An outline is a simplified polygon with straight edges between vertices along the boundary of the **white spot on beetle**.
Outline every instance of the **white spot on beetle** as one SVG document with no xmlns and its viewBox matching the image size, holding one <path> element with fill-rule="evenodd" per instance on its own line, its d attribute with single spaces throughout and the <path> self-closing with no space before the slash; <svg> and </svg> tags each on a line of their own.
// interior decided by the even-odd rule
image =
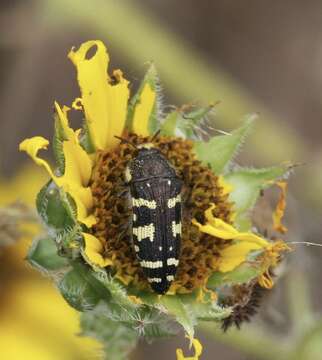
<svg viewBox="0 0 322 360">
<path fill-rule="evenodd" d="M 130 182 L 132 178 L 131 171 L 130 173 L 130 168 L 127 166 L 125 170 L 125 178 L 127 182 Z"/>
<path fill-rule="evenodd" d="M 172 231 L 173 237 L 177 237 L 176 236 L 178 233 L 180 236 L 181 232 L 181 222 L 177 223 L 174 221 L 172 221 Z"/>
<path fill-rule="evenodd" d="M 171 247 L 170 245 L 169 250 L 172 251 L 173 249 L 172 245 Z"/>
<path fill-rule="evenodd" d="M 169 184 L 167 185 L 171 185 L 171 181 L 169 179 L 167 183 Z"/>
<path fill-rule="evenodd" d="M 133 214 L 133 221 L 136 221 L 137 220 L 137 216 L 134 212 Z"/>
<path fill-rule="evenodd" d="M 149 187 L 151 187 L 150 183 L 147 183 L 147 187 L 151 188 Z"/>
<path fill-rule="evenodd" d="M 179 260 L 174 258 L 168 258 L 167 260 L 167 264 L 168 266 L 175 265 L 173 266 L 178 266 L 179 262 Z"/>
<path fill-rule="evenodd" d="M 154 200 L 150 201 L 142 198 L 137 198 L 139 199 L 132 198 L 132 203 L 133 207 L 138 207 L 145 206 L 150 209 L 156 209 L 156 201 Z"/>
<path fill-rule="evenodd" d="M 139 252 L 140 250 L 140 248 L 136 245 L 134 245 L 134 248 L 136 252 Z"/>
<path fill-rule="evenodd" d="M 151 284 L 153 282 L 157 283 L 161 283 L 162 281 L 162 279 L 160 278 L 148 278 L 148 280 Z"/>
<path fill-rule="evenodd" d="M 176 203 L 180 203 L 181 201 L 181 196 L 179 193 L 176 197 L 172 198 L 169 199 L 167 203 L 167 205 L 169 209 L 175 207 Z"/>
<path fill-rule="evenodd" d="M 159 246 L 159 250 L 162 251 L 163 247 L 162 249 L 162 246 Z"/>
<path fill-rule="evenodd" d="M 163 266 L 163 264 L 161 260 L 155 261 L 148 261 L 144 260 L 140 262 L 140 265 L 144 268 L 155 269 L 164 267 Z"/>
<path fill-rule="evenodd" d="M 168 281 L 170 282 L 174 280 L 174 276 L 172 275 L 167 275 L 166 279 L 167 277 L 167 281 Z"/>
<path fill-rule="evenodd" d="M 137 237 L 137 239 L 139 242 L 143 240 L 143 239 L 150 238 L 148 239 L 152 242 L 154 241 L 155 227 L 153 223 L 151 223 L 151 224 L 143 226 L 135 227 L 134 226 L 132 230 L 133 234 Z"/>
</svg>

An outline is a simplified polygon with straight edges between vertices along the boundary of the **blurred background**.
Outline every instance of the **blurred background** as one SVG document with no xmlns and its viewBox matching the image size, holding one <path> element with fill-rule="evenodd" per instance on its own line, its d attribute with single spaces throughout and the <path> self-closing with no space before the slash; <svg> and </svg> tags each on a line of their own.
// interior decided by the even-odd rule
<svg viewBox="0 0 322 360">
<path fill-rule="evenodd" d="M 317 0 L 289 0 L 270 2 L 261 0 L 179 1 L 161 0 L 90 0 L 2 0 L 0 6 L 0 206 L 20 200 L 32 205 L 37 189 L 46 181 L 45 174 L 32 166 L 24 154 L 18 153 L 17 146 L 22 139 L 35 135 L 51 138 L 53 128 L 52 109 L 54 100 L 67 104 L 78 95 L 75 70 L 66 56 L 70 48 L 90 39 L 101 39 L 107 44 L 111 58 L 111 68 L 121 68 L 135 89 L 145 70 L 147 61 L 153 60 L 159 72 L 167 104 L 207 103 L 218 101 L 216 128 L 228 131 L 237 126 L 244 114 L 259 112 L 256 129 L 238 160 L 241 165 L 267 166 L 287 160 L 300 163 L 291 179 L 286 222 L 290 230 L 288 236 L 289 241 L 306 241 L 322 243 L 322 190 L 322 2 Z M 259 314 L 250 325 L 245 324 L 240 332 L 232 331 L 224 335 L 210 324 L 202 326 L 198 334 L 204 345 L 203 359 L 251 360 L 262 359 L 322 359 L 322 306 L 321 302 L 322 248 L 297 246 L 281 271 L 281 280 L 265 299 Z M 31 236 L 24 236 L 19 243 L 10 243 L 11 228 L 0 253 L 0 346 L 3 359 L 100 359 L 99 346 L 96 342 L 73 336 L 79 332 L 76 313 L 66 305 L 49 281 L 31 269 L 23 260 L 26 248 Z M 149 345 L 142 343 L 133 355 L 132 359 L 173 359 L 176 347 L 186 345 L 182 337 Z M 36 229 L 28 229 L 30 235 Z"/>
</svg>

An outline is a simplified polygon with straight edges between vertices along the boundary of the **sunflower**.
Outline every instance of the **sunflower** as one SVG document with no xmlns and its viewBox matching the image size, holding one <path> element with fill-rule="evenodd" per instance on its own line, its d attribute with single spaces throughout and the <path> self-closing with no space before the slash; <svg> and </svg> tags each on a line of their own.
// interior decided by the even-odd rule
<svg viewBox="0 0 322 360">
<path fill-rule="evenodd" d="M 137 92 L 130 98 L 129 83 L 120 69 L 108 74 L 109 57 L 104 44 L 100 41 L 87 41 L 77 49 L 72 49 L 68 56 L 76 68 L 80 94 L 70 106 L 61 106 L 55 101 L 55 135 L 53 141 L 53 148 L 57 167 L 53 168 L 39 154 L 40 150 L 47 149 L 50 141 L 39 136 L 24 140 L 20 145 L 20 150 L 25 151 L 36 163 L 47 171 L 51 179 L 40 192 L 37 199 L 38 212 L 47 226 L 50 237 L 55 240 L 59 254 L 78 266 L 73 271 L 85 271 L 107 287 L 112 296 L 116 294 L 114 286 L 123 291 L 136 309 L 150 307 L 160 309 L 180 322 L 196 346 L 196 359 L 202 350 L 197 340 L 193 340 L 193 327 L 196 319 L 209 318 L 219 320 L 230 313 L 223 305 L 221 288 L 231 285 L 252 287 L 258 284 L 266 289 L 273 286 L 271 271 L 281 259 L 281 254 L 289 247 L 281 240 L 271 241 L 252 228 L 249 213 L 261 191 L 287 175 L 290 166 L 283 165 L 261 170 L 234 168 L 231 164 L 231 160 L 253 124 L 252 118 L 247 119 L 240 128 L 229 134 L 215 136 L 209 118 L 214 110 L 214 104 L 198 109 L 193 106 L 184 106 L 165 113 L 162 104 L 159 83 L 154 65 L 150 66 Z M 156 149 L 169 163 L 182 183 L 182 214 L 181 247 L 176 274 L 167 293 L 161 297 L 154 294 L 138 260 L 132 241 L 131 223 L 133 218 L 133 210 L 129 203 L 129 190 L 126 180 L 128 166 L 146 144 Z M 85 121 L 81 129 L 73 130 L 69 123 L 69 114 L 74 111 L 81 112 Z M 280 203 L 274 219 L 276 228 L 283 228 L 281 222 L 285 206 Z M 66 286 L 61 290 L 65 298 L 77 308 L 84 310 L 66 295 Z M 193 319 L 185 319 L 194 311 L 196 302 L 200 304 Z M 95 311 L 100 304 L 96 301 L 89 310 Z M 199 313 L 200 307 L 204 307 L 204 314 Z"/>
</svg>

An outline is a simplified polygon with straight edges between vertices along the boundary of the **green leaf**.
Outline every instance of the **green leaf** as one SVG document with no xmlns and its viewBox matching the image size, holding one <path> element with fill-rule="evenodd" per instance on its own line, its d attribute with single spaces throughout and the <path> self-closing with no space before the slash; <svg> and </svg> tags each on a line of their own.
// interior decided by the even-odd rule
<svg viewBox="0 0 322 360">
<path fill-rule="evenodd" d="M 224 273 L 220 272 L 216 272 L 211 275 L 206 286 L 213 289 L 225 285 L 231 285 L 242 284 L 246 283 L 255 278 L 259 276 L 261 272 L 261 269 L 254 266 L 254 262 L 252 263 L 245 262 L 233 270 L 229 272 Z"/>
<path fill-rule="evenodd" d="M 92 271 L 84 264 L 73 262 L 73 269 L 66 274 L 63 279 L 59 282 L 58 287 L 62 295 L 68 303 L 78 311 L 86 311 L 94 308 L 98 304 L 101 299 L 109 301 L 111 297 L 109 293 L 103 285 L 92 275 Z"/>
<path fill-rule="evenodd" d="M 250 225 L 249 222 L 249 210 L 251 210 L 255 204 L 262 190 L 272 185 L 272 182 L 283 177 L 287 176 L 290 170 L 291 166 L 290 164 L 284 164 L 268 168 L 258 169 L 241 168 L 225 175 L 225 181 L 234 188 L 230 194 L 230 199 L 234 204 L 234 209 L 236 212 L 236 218 L 235 223 L 239 228 L 241 230 L 248 230 Z"/>
<path fill-rule="evenodd" d="M 148 128 L 151 135 L 155 134 L 159 129 L 160 124 L 159 123 L 159 116 L 161 112 L 161 106 L 162 108 L 161 99 L 161 95 L 159 83 L 159 80 L 156 69 L 153 63 L 151 63 L 144 77 L 143 81 L 142 81 L 136 94 L 132 98 L 129 103 L 128 108 L 126 127 L 131 130 L 132 128 L 132 124 L 135 108 L 140 102 L 141 95 L 144 88 L 146 84 L 149 84 L 156 93 L 156 99 L 150 116 Z"/>
<path fill-rule="evenodd" d="M 75 205 L 71 197 L 66 194 L 62 189 L 58 188 L 53 181 L 49 181 L 41 190 L 37 196 L 36 202 L 37 210 L 41 218 L 45 224 L 48 228 L 49 232 L 55 236 L 62 233 L 66 232 L 73 228 L 77 223 L 76 218 L 76 214 Z"/>
<path fill-rule="evenodd" d="M 57 254 L 57 247 L 54 240 L 48 237 L 44 238 L 35 239 L 27 255 L 27 259 L 31 265 L 35 267 L 39 270 L 43 272 L 56 271 L 63 268 L 68 266 L 68 261 L 62 257 Z"/>
<path fill-rule="evenodd" d="M 178 296 L 169 296 L 165 295 L 160 299 L 161 303 L 166 309 L 169 314 L 175 317 L 178 322 L 184 329 L 190 338 L 193 338 L 194 334 L 194 327 L 196 324 L 196 319 L 193 313 L 181 300 Z"/>
<path fill-rule="evenodd" d="M 105 354 L 105 358 L 111 360 L 124 360 L 128 359 L 128 355 L 135 346 L 138 340 L 137 332 L 123 322 L 111 320 L 108 316 L 107 305 L 101 302 L 93 310 L 85 312 L 81 316 L 81 323 L 82 335 L 94 337 L 102 343 Z"/>
<path fill-rule="evenodd" d="M 199 160 L 208 165 L 209 164 L 214 172 L 217 174 L 223 173 L 238 151 L 240 147 L 243 143 L 246 137 L 249 133 L 253 126 L 256 115 L 248 115 L 244 121 L 242 126 L 231 133 L 231 134 L 215 136 L 216 137 L 211 138 L 209 142 L 195 142 L 195 151 Z"/>
</svg>

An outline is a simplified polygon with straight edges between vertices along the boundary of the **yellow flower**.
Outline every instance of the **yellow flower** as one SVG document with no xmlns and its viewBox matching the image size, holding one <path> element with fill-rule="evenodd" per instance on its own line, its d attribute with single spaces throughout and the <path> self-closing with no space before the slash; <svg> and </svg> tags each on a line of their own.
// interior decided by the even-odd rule
<svg viewBox="0 0 322 360">
<path fill-rule="evenodd" d="M 177 360 L 198 360 L 201 355 L 202 351 L 202 346 L 198 339 L 193 339 L 192 342 L 195 351 L 195 355 L 191 357 L 185 357 L 183 354 L 183 353 L 182 349 L 177 349 L 176 352 Z"/>
<path fill-rule="evenodd" d="M 20 150 L 24 151 L 40 166 L 44 168 L 59 189 L 57 201 L 77 211 L 68 211 L 65 224 L 57 226 L 46 220 L 47 214 L 56 215 L 54 206 L 50 207 L 50 190 L 55 187 L 52 183 L 42 191 L 39 201 L 45 210 L 39 212 L 50 230 L 57 231 L 59 246 L 63 254 L 81 263 L 85 260 L 93 268 L 83 267 L 97 277 L 92 270 L 99 271 L 100 276 L 106 274 L 113 282 L 117 279 L 127 286 L 125 293 L 134 304 L 150 304 L 145 296 L 150 288 L 149 283 L 162 282 L 161 278 L 148 276 L 143 267 L 147 267 L 151 270 L 164 266 L 165 262 L 144 260 L 150 265 L 145 265 L 137 253 L 143 250 L 136 243 L 134 247 L 129 230 L 134 216 L 129 200 L 129 191 L 126 185 L 126 171 L 130 162 L 136 157 L 143 144 L 148 144 L 159 151 L 166 159 L 182 183 L 180 194 L 174 205 L 169 202 L 168 209 L 173 208 L 177 202 L 182 203 L 180 222 L 172 221 L 172 235 L 180 238 L 180 256 L 174 252 L 174 258 L 167 258 L 166 266 L 176 266 L 176 275 L 163 276 L 168 286 L 164 291 L 174 302 L 169 301 L 166 308 L 169 314 L 185 313 L 184 301 L 196 302 L 200 300 L 212 316 L 215 304 L 231 307 L 229 303 L 220 303 L 220 288 L 217 295 L 212 291 L 218 287 L 211 279 L 220 273 L 232 272 L 246 261 L 255 270 L 245 282 L 251 288 L 259 285 L 270 288 L 273 284 L 270 274 L 270 269 L 278 264 L 280 254 L 288 248 L 282 241 L 271 242 L 250 231 L 239 232 L 234 226 L 235 213 L 230 195 L 233 189 L 227 185 L 223 177 L 213 171 L 213 165 L 203 162 L 196 143 L 189 138 L 197 129 L 191 120 L 191 129 L 184 131 L 178 127 L 188 138 L 175 137 L 174 132 L 162 130 L 162 119 L 158 124 L 156 82 L 149 71 L 135 96 L 129 101 L 129 84 L 120 70 L 112 71 L 112 75 L 108 74 L 109 56 L 102 41 L 88 41 L 77 49 L 72 49 L 68 56 L 75 66 L 81 95 L 73 101 L 71 107 L 56 105 L 54 149 L 58 167 L 56 171 L 38 154 L 40 150 L 48 148 L 49 141 L 39 136 L 24 140 L 20 145 Z M 186 315 L 175 316 L 190 336 L 195 352 L 194 357 L 184 357 L 182 350 L 177 350 L 177 360 L 198 360 L 203 349 L 197 339 L 193 339 L 193 324 L 186 320 L 189 316 L 188 311 Z M 74 130 L 69 126 L 68 115 L 73 110 L 82 112 L 86 121 L 81 129 Z M 275 216 L 276 224 L 280 224 L 285 206 L 284 193 Z M 185 118 L 181 115 L 168 121 L 179 121 Z M 197 117 L 204 117 L 207 113 L 203 111 Z M 152 306 L 161 299 L 156 296 Z M 162 132 L 153 133 L 158 126 Z M 169 245 L 169 251 L 175 250 Z M 75 215 L 78 222 L 75 226 Z"/>
<path fill-rule="evenodd" d="M 112 266 L 115 271 L 115 276 L 127 284 L 133 281 L 136 286 L 143 281 L 138 261 L 125 238 L 119 241 L 119 233 L 130 221 L 125 199 L 118 195 L 122 192 L 122 179 L 127 163 L 134 155 L 135 150 L 128 142 L 136 146 L 152 140 L 171 163 L 186 185 L 185 193 L 194 206 L 183 215 L 181 257 L 176 278 L 172 285 L 171 293 L 181 292 L 186 293 L 206 286 L 207 280 L 213 271 L 230 272 L 245 261 L 252 252 L 270 249 L 271 243 L 256 234 L 249 232 L 240 232 L 232 226 L 234 215 L 228 196 L 232 190 L 225 182 L 222 176 L 217 177 L 209 168 L 202 165 L 193 152 L 192 141 L 169 137 L 161 137 L 154 139 L 150 136 L 149 120 L 155 106 L 156 92 L 148 82 L 144 83 L 135 100 L 128 104 L 129 96 L 128 82 L 120 70 L 113 71 L 112 76 L 108 75 L 109 56 L 102 41 L 88 41 L 80 46 L 78 50 L 72 49 L 68 56 L 76 67 L 81 96 L 74 101 L 72 107 L 84 113 L 90 143 L 95 146 L 90 155 L 84 149 L 80 139 L 85 129 L 72 130 L 68 121 L 68 107 L 61 107 L 55 102 L 57 120 L 62 131 L 62 149 L 64 160 L 64 171 L 54 172 L 47 162 L 38 156 L 38 152 L 48 147 L 49 141 L 39 136 L 23 141 L 20 145 L 20 150 L 26 151 L 36 163 L 44 168 L 55 183 L 73 198 L 76 204 L 78 221 L 86 226 L 82 232 L 84 243 L 83 256 L 94 268 Z M 128 109 L 133 106 L 131 128 L 126 127 Z M 269 256 L 262 274 L 267 273 L 270 264 L 274 262 L 274 256 Z M 120 144 L 116 137 L 123 137 L 126 141 Z"/>
</svg>

